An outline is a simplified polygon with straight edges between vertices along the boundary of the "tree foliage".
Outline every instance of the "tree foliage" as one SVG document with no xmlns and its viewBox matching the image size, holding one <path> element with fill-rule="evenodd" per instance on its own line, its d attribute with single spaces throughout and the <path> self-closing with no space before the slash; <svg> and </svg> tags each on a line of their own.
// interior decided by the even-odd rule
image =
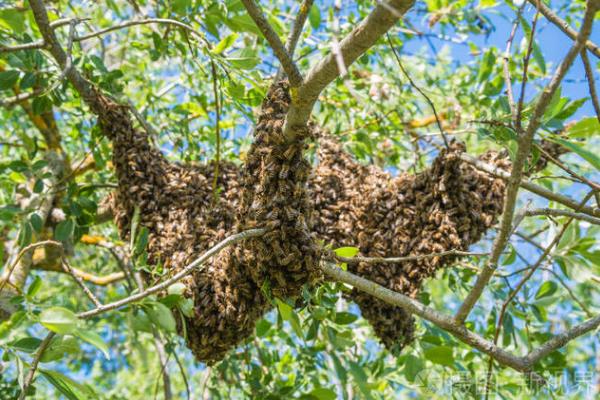
<svg viewBox="0 0 600 400">
<path fill-rule="evenodd" d="M 463 0 L 369 1 L 112 0 L 101 2 L 31 0 L 0 3 L 0 261 L 3 266 L 0 282 L 0 398 L 181 398 L 345 399 L 483 397 L 486 390 L 505 398 L 592 397 L 600 391 L 600 250 L 597 243 L 600 221 L 599 144 L 600 114 L 594 80 L 599 68 L 598 32 L 586 38 L 600 6 L 596 0 L 568 2 Z M 255 288 L 270 310 L 259 318 L 251 334 L 216 364 L 198 363 L 186 343 L 186 318 L 194 320 L 197 302 L 188 292 L 189 277 L 165 285 L 174 272 L 150 253 L 156 233 L 145 222 L 140 206 L 113 224 L 107 205 L 119 183 L 116 146 L 106 134 L 112 120 L 97 116 L 81 81 L 121 108 L 165 160 L 234 179 L 261 147 L 258 111 L 272 83 L 289 75 L 291 107 L 281 133 L 304 132 L 306 120 L 332 137 L 359 165 L 394 176 L 426 172 L 454 141 L 464 143 L 463 164 L 502 183 L 504 212 L 498 223 L 468 249 L 453 248 L 444 269 L 431 271 L 415 293 L 390 293 L 387 280 L 359 281 L 365 270 L 355 266 L 355 256 L 374 256 L 357 242 L 331 246 L 323 236 L 294 236 L 295 243 L 314 241 L 320 248 L 318 255 L 296 256 L 293 267 L 317 269 L 315 260 L 328 265 L 309 273 L 327 278 L 294 287 L 293 294 L 277 290 L 274 270 L 282 263 L 261 253 L 250 272 L 272 284 Z M 414 340 L 401 350 L 382 345 L 363 311 L 351 300 L 373 295 L 403 316 L 417 315 Z M 306 158 L 316 170 L 320 138 L 298 145 L 298 159 Z M 206 189 L 216 207 L 227 186 L 211 178 Z M 492 171 L 485 154 L 500 154 L 513 167 Z M 378 260 L 378 271 L 421 264 Z M 272 204 L 266 196 L 258 213 L 248 202 L 244 214 L 260 215 Z M 382 257 L 404 256 L 390 240 Z M 289 39 L 297 26 L 301 29 L 295 53 Z M 48 39 L 48 32 L 54 32 L 63 60 Z M 343 179 L 362 189 L 362 176 Z M 246 179 L 257 192 L 264 179 Z M 143 291 L 163 282 L 165 286 L 146 296 Z M 306 189 L 307 176 L 291 191 Z M 294 83 L 294 67 L 305 83 Z M 102 308 L 137 295 L 118 307 Z M 361 32 L 360 22 L 377 21 Z M 310 167 L 299 160 L 292 170 Z M 49 14 L 45 27 L 39 9 Z M 203 253 L 219 241 L 200 246 Z M 227 242 L 219 252 L 233 251 Z M 253 5 L 265 20 L 257 19 Z"/>
</svg>

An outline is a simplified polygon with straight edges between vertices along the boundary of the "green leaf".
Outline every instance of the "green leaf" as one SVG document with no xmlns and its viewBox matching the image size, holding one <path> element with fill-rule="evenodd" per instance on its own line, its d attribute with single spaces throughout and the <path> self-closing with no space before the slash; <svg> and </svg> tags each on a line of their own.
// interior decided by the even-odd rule
<svg viewBox="0 0 600 400">
<path fill-rule="evenodd" d="M 445 346 L 436 346 L 424 350 L 425 358 L 434 363 L 446 366 L 453 366 L 454 362 L 453 351 L 451 347 Z"/>
<path fill-rule="evenodd" d="M 22 12 L 16 8 L 12 9 L 10 7 L 0 10 L 0 25 L 10 30 L 14 30 L 18 35 L 24 31 L 26 18 L 25 19 Z"/>
<path fill-rule="evenodd" d="M 72 336 L 69 335 L 65 336 L 55 336 L 51 341 L 45 352 L 43 354 L 40 361 L 45 363 L 55 361 L 62 359 L 65 354 L 76 354 L 80 353 L 80 347 L 78 342 L 76 338 Z"/>
<path fill-rule="evenodd" d="M 35 275 L 33 282 L 30 285 L 27 292 L 27 297 L 29 298 L 33 298 L 38 292 L 42 285 L 42 280 L 39 276 Z"/>
<path fill-rule="evenodd" d="M 334 252 L 337 256 L 347 258 L 351 258 L 355 256 L 359 253 L 359 249 L 356 247 L 339 247 L 341 248 L 334 249 Z"/>
<path fill-rule="evenodd" d="M 554 294 L 558 288 L 556 283 L 553 281 L 545 281 L 540 287 L 537 292 L 535 296 L 535 300 L 540 299 Z"/>
<path fill-rule="evenodd" d="M 425 367 L 425 363 L 419 358 L 413 355 L 408 354 L 405 358 L 404 365 L 404 374 L 409 382 L 414 382 L 418 374 L 423 371 Z"/>
<path fill-rule="evenodd" d="M 600 133 L 600 123 L 596 117 L 588 117 L 590 118 L 585 118 L 579 121 L 568 128 L 567 131 L 568 136 L 574 138 L 587 138 L 593 135 Z"/>
<path fill-rule="evenodd" d="M 593 152 L 580 145 L 570 142 L 561 138 L 556 138 L 551 136 L 547 136 L 548 139 L 563 146 L 564 147 L 572 151 L 587 161 L 592 165 L 598 170 L 600 170 L 600 157 Z"/>
<path fill-rule="evenodd" d="M 261 338 L 265 336 L 271 327 L 271 323 L 265 319 L 263 318 L 257 322 L 256 327 L 256 336 Z"/>
<path fill-rule="evenodd" d="M 186 288 L 185 284 L 184 284 L 180 282 L 177 282 L 168 287 L 167 292 L 170 295 L 177 295 L 182 296 Z"/>
<path fill-rule="evenodd" d="M 258 35 L 262 37 L 262 34 L 259 29 L 256 25 L 251 17 L 246 13 L 228 18 L 223 21 L 232 31 L 237 32 L 247 32 L 252 33 Z"/>
<path fill-rule="evenodd" d="M 358 319 L 358 316 L 354 314 L 347 312 L 337 312 L 335 316 L 335 321 L 333 321 L 337 324 L 344 325 L 350 324 Z"/>
<path fill-rule="evenodd" d="M 52 331 L 63 335 L 72 333 L 76 329 L 78 322 L 76 315 L 72 311 L 62 307 L 52 307 L 42 311 L 40 315 L 40 323 L 48 329 Z"/>
<path fill-rule="evenodd" d="M 0 72 L 0 90 L 5 90 L 10 89 L 15 85 L 18 80 L 20 73 L 18 70 L 8 70 Z"/>
<path fill-rule="evenodd" d="M 168 332 L 176 332 L 176 321 L 171 311 L 168 307 L 163 304 L 159 302 L 149 302 L 144 304 L 145 305 L 144 310 L 152 322 L 164 330 Z"/>
<path fill-rule="evenodd" d="M 74 225 L 75 227 L 74 221 L 70 218 L 60 222 L 56 227 L 54 233 L 55 239 L 62 242 L 67 242 L 71 237 L 74 231 Z"/>
<path fill-rule="evenodd" d="M 236 33 L 232 33 L 223 39 L 213 48 L 212 53 L 217 55 L 220 54 L 228 48 L 231 47 L 239 35 Z"/>
<path fill-rule="evenodd" d="M 9 347 L 15 350 L 27 353 L 33 353 L 38 348 L 42 341 L 40 339 L 32 337 L 25 337 L 27 338 L 22 338 L 12 342 L 8 344 Z"/>
<path fill-rule="evenodd" d="M 32 213 L 30 216 L 30 222 L 34 230 L 39 233 L 41 232 L 43 225 L 43 221 L 41 217 L 36 213 Z"/>
<path fill-rule="evenodd" d="M 332 390 L 332 389 L 320 387 L 314 389 L 309 393 L 309 397 L 312 398 L 319 400 L 335 400 L 337 397 L 335 391 Z"/>
<path fill-rule="evenodd" d="M 97 397 L 96 393 L 89 387 L 76 382 L 61 373 L 55 371 L 40 369 L 39 371 L 41 375 L 63 395 L 70 400 L 83 400 L 96 399 Z"/>
<path fill-rule="evenodd" d="M 278 299 L 276 299 L 277 306 L 280 314 L 283 319 L 289 322 L 292 328 L 298 337 L 303 338 L 303 332 L 301 326 L 300 320 L 296 312 L 292 308 L 291 306 L 284 302 Z"/>
<path fill-rule="evenodd" d="M 76 330 L 73 334 L 77 337 L 89 343 L 99 349 L 104 355 L 108 359 L 110 359 L 109 350 L 108 346 L 100 336 L 96 333 L 92 331 L 80 330 Z"/>
<path fill-rule="evenodd" d="M 173 11 L 178 14 L 181 15 L 185 15 L 186 13 L 187 8 L 191 6 L 191 0 L 173 0 L 171 3 Z"/>
<path fill-rule="evenodd" d="M 309 12 L 308 18 L 310 23 L 313 29 L 318 29 L 321 23 L 321 16 L 319 8 L 316 4 L 313 4 Z"/>
</svg>

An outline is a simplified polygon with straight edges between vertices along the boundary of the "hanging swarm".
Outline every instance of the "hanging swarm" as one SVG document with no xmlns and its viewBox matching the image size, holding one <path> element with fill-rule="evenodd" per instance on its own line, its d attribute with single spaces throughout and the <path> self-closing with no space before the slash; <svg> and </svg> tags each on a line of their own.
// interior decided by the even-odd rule
<svg viewBox="0 0 600 400">
<path fill-rule="evenodd" d="M 153 265 L 162 264 L 169 275 L 176 273 L 208 249 L 232 233 L 240 190 L 240 169 L 230 163 L 221 163 L 217 184 L 221 189 L 218 201 L 214 200 L 212 189 L 214 165 L 184 166 L 168 162 L 159 151 L 151 145 L 145 132 L 134 129 L 127 109 L 106 99 L 99 121 L 103 133 L 113 141 L 113 160 L 118 181 L 118 189 L 114 194 L 112 200 L 116 223 L 123 238 L 128 235 L 135 207 L 140 208 L 140 224 L 149 230 L 148 253 L 148 264 Z M 265 310 L 265 300 L 243 265 L 228 252 L 221 255 L 216 261 L 197 271 L 183 280 L 187 287 L 185 296 L 194 300 L 194 315 L 180 322 L 180 331 L 185 331 L 188 344 L 198 360 L 210 363 L 222 359 L 225 353 L 252 333 L 255 323 Z M 148 277 L 149 284 L 154 283 L 152 277 Z"/>
<path fill-rule="evenodd" d="M 479 240 L 484 232 L 492 226 L 501 212 L 504 192 L 504 182 L 479 171 L 460 160 L 459 155 L 465 149 L 461 143 L 452 143 L 450 149 L 442 151 L 429 169 L 417 175 L 403 174 L 394 178 L 374 167 L 361 166 L 352 160 L 335 140 L 326 137 L 321 140 L 315 183 L 312 187 L 318 219 L 317 230 L 335 246 L 357 246 L 362 256 L 381 257 L 394 257 L 423 255 L 451 250 L 467 250 L 469 245 Z M 381 264 L 365 263 L 349 265 L 349 270 L 386 287 L 415 298 L 424 279 L 432 276 L 439 269 L 452 263 L 456 257 L 436 257 L 395 264 Z M 400 349 L 413 340 L 414 320 L 404 310 L 387 304 L 355 289 L 349 297 L 360 306 L 363 317 L 371 322 L 378 337 L 390 349 Z M 511 164 L 505 159 L 490 151 L 483 158 L 488 162 L 505 169 Z"/>
<path fill-rule="evenodd" d="M 404 174 L 394 178 L 377 167 L 358 164 L 330 135 L 321 134 L 318 166 L 312 170 L 303 156 L 307 140 L 318 133 L 314 125 L 288 143 L 281 130 L 290 101 L 286 82 L 273 86 L 263 104 L 253 143 L 243 169 L 222 161 L 217 185 L 222 189 L 216 202 L 212 192 L 214 165 L 186 166 L 170 163 L 149 143 L 146 133 L 134 129 L 127 109 L 100 95 L 92 105 L 104 134 L 113 141 L 113 156 L 119 187 L 112 199 L 116 222 L 123 237 L 127 236 L 135 206 L 140 208 L 140 224 L 149 230 L 148 262 L 153 265 L 162 264 L 169 275 L 175 273 L 224 238 L 238 231 L 256 227 L 267 227 L 273 230 L 263 237 L 250 239 L 224 250 L 211 262 L 185 279 L 186 296 L 194 300 L 194 316 L 179 322 L 180 332 L 185 330 L 188 345 L 198 360 L 209 363 L 221 360 L 227 352 L 252 334 L 255 323 L 270 306 L 262 292 L 268 286 L 272 295 L 279 297 L 297 297 L 303 284 L 313 282 L 319 277 L 318 262 L 320 255 L 314 244 L 316 238 L 334 246 L 357 246 L 363 256 L 404 256 L 423 255 L 452 249 L 465 250 L 493 225 L 502 210 L 504 182 L 477 170 L 458 159 L 465 146 L 456 142 L 438 155 L 431 168 L 417 175 Z M 351 271 L 396 291 L 415 298 L 423 281 L 454 261 L 451 256 L 394 264 L 350 264 Z M 363 316 L 371 322 L 377 335 L 388 348 L 401 348 L 414 338 L 414 319 L 405 311 L 354 290 L 349 297 L 360 306 Z M 504 155 L 489 152 L 480 158 L 500 168 L 509 169 L 510 163 Z"/>
<path fill-rule="evenodd" d="M 243 257 L 255 283 L 260 287 L 268 286 L 272 295 L 281 298 L 298 296 L 303 285 L 314 281 L 320 276 L 318 265 L 319 252 L 314 244 L 310 215 L 310 203 L 307 191 L 307 182 L 311 167 L 303 155 L 307 146 L 305 141 L 311 137 L 311 128 L 299 133 L 292 141 L 286 139 L 282 129 L 290 101 L 288 83 L 283 81 L 272 85 L 263 104 L 254 135 L 254 141 L 248 153 L 243 175 L 242 196 L 238 214 L 238 229 L 243 230 L 258 227 L 267 227 L 270 231 L 264 236 L 247 240 L 243 250 Z"/>
</svg>

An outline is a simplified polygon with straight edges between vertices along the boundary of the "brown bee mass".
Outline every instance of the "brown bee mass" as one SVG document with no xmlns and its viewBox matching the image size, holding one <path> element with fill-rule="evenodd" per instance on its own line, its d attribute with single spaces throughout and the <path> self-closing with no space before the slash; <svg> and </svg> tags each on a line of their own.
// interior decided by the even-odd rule
<svg viewBox="0 0 600 400">
<path fill-rule="evenodd" d="M 149 230 L 148 261 L 152 264 L 161 263 L 171 275 L 230 234 L 253 227 L 269 227 L 269 233 L 225 249 L 211 262 L 185 279 L 186 296 L 194 300 L 194 315 L 184 320 L 187 343 L 199 361 L 214 362 L 222 359 L 226 352 L 251 335 L 256 321 L 270 307 L 264 292 L 281 297 L 297 297 L 302 286 L 319 278 L 318 262 L 321 255 L 315 244 L 316 238 L 334 246 L 357 246 L 363 256 L 403 256 L 424 255 L 453 249 L 465 250 L 492 227 L 501 211 L 505 186 L 504 182 L 479 171 L 458 158 L 465 145 L 455 142 L 439 153 L 430 168 L 416 175 L 403 174 L 395 178 L 373 166 L 364 166 L 353 160 L 335 139 L 311 126 L 290 142 L 283 136 L 282 127 L 290 100 L 286 83 L 274 84 L 264 101 L 246 163 L 242 169 L 226 162 L 221 162 L 218 184 L 222 190 L 216 202 L 212 193 L 213 165 L 187 166 L 169 163 L 156 148 L 150 146 L 146 133 L 134 129 L 127 110 L 106 98 L 92 107 L 99 114 L 102 131 L 113 141 L 113 155 L 119 186 L 112 200 L 115 216 L 121 235 L 128 235 L 130 219 L 136 206 L 141 210 L 140 223 Z M 413 297 L 417 296 L 423 281 L 454 261 L 457 257 L 436 257 L 395 264 L 354 264 L 349 266 L 351 271 L 391 289 Z M 350 295 L 373 326 L 377 335 L 388 348 L 404 346 L 414 338 L 414 321 L 408 313 L 355 290 Z M 319 135 L 318 164 L 312 169 L 304 155 L 306 141 Z M 510 169 L 509 161 L 498 153 L 488 152 L 481 158 L 499 168 Z"/>
</svg>

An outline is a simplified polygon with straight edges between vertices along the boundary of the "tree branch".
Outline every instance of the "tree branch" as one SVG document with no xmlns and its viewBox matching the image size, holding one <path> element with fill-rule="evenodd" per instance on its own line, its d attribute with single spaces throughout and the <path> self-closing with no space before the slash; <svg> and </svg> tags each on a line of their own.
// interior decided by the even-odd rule
<svg viewBox="0 0 600 400">
<path fill-rule="evenodd" d="M 40 345 L 34 356 L 30 369 L 28 373 L 23 382 L 22 389 L 20 394 L 17 400 L 21 400 L 25 399 L 28 390 L 31 385 L 41 358 L 50 344 L 55 335 L 55 332 L 49 332 Z"/>
<path fill-rule="evenodd" d="M 597 119 L 600 123 L 600 104 L 597 93 L 595 85 L 594 73 L 587 53 L 587 49 L 581 49 L 581 58 L 584 65 L 584 69 L 585 71 L 589 89 L 589 93 L 591 98 L 593 107 L 595 111 Z"/>
<path fill-rule="evenodd" d="M 360 56 L 375 44 L 377 40 L 393 26 L 414 3 L 414 0 L 384 0 L 379 2 L 372 12 L 351 31 L 340 43 L 340 53 L 344 61 L 345 68 L 349 66 Z M 284 126 L 284 133 L 289 140 L 293 139 L 296 131 L 304 129 L 312 111 L 312 109 L 320 94 L 330 83 L 340 75 L 340 71 L 336 61 L 336 55 L 332 52 L 316 64 L 308 73 L 303 84 L 292 97 L 292 102 Z"/>
<path fill-rule="evenodd" d="M 361 263 L 399 263 L 409 261 L 415 261 L 437 257 L 456 256 L 485 256 L 489 253 L 481 253 L 453 250 L 450 250 L 442 252 L 400 257 L 364 257 L 360 256 L 354 257 L 343 257 L 334 255 L 334 259 L 344 263 L 352 264 Z"/>
<path fill-rule="evenodd" d="M 119 308 L 123 306 L 142 299 L 150 295 L 158 292 L 167 288 L 191 273 L 195 269 L 201 267 L 203 263 L 219 252 L 223 249 L 229 246 L 249 238 L 262 236 L 268 231 L 263 228 L 246 230 L 228 237 L 211 248 L 179 272 L 168 279 L 139 293 L 85 312 L 78 314 L 78 318 L 89 318 L 107 311 Z"/>
<path fill-rule="evenodd" d="M 568 210 L 557 209 L 547 208 L 539 208 L 541 209 L 526 210 L 525 213 L 526 216 L 563 216 L 570 217 L 588 222 L 596 225 L 600 225 L 600 218 L 596 218 L 589 215 Z"/>
<path fill-rule="evenodd" d="M 567 22 L 563 20 L 558 16 L 547 6 L 542 1 L 532 0 L 528 0 L 531 4 L 537 8 L 539 5 L 539 12 L 543 15 L 551 22 L 555 25 L 569 37 L 573 40 L 576 40 L 577 36 L 577 32 L 569 26 Z M 596 57 L 600 58 L 600 47 L 594 43 L 590 40 L 585 40 L 585 47 L 593 53 Z"/>
<path fill-rule="evenodd" d="M 463 323 L 476 303 L 493 274 L 501 254 L 509 238 L 512 227 L 512 220 L 518 192 L 525 162 L 529 155 L 534 135 L 541 124 L 541 119 L 545 110 L 575 58 L 579 54 L 584 43 L 591 33 L 594 16 L 599 6 L 599 0 L 588 1 L 583 24 L 577 39 L 557 69 L 552 79 L 542 92 L 535 106 L 529 123 L 525 132 L 519 136 L 517 154 L 513 163 L 510 177 L 508 181 L 505 199 L 505 204 L 499 232 L 495 238 L 490 259 L 478 277 L 473 288 L 469 293 L 460 307 L 456 315 L 456 321 Z M 575 208 L 579 207 L 578 203 Z"/>
<path fill-rule="evenodd" d="M 257 5 L 254 0 L 241 0 L 251 18 L 252 18 L 268 42 L 276 56 L 280 62 L 284 70 L 287 75 L 292 88 L 298 87 L 302 84 L 303 80 L 302 76 L 277 34 L 270 25 Z"/>
<path fill-rule="evenodd" d="M 326 275 L 336 281 L 346 283 L 379 299 L 389 304 L 397 306 L 434 324 L 450 333 L 459 340 L 480 351 L 492 357 L 501 364 L 522 372 L 531 372 L 533 365 L 542 358 L 561 347 L 570 341 L 600 326 L 600 316 L 592 318 L 562 334 L 556 336 L 548 341 L 539 348 L 531 352 L 526 357 L 519 357 L 497 346 L 493 343 L 470 331 L 463 326 L 458 324 L 456 320 L 450 316 L 441 313 L 403 294 L 395 292 L 373 282 L 339 268 L 329 263 L 321 263 L 321 268 Z"/>
<path fill-rule="evenodd" d="M 552 201 L 554 201 L 576 210 L 579 206 L 578 202 L 568 197 L 558 193 L 555 193 L 541 186 L 539 186 L 525 180 L 521 180 L 520 186 L 528 191 Z M 461 153 L 460 158 L 464 161 L 472 165 L 476 168 L 497 177 L 507 180 L 510 178 L 510 174 L 507 172 L 494 166 L 484 162 L 466 153 Z M 600 217 L 600 209 L 588 206 L 580 207 L 580 211 L 592 216 Z"/>
</svg>

